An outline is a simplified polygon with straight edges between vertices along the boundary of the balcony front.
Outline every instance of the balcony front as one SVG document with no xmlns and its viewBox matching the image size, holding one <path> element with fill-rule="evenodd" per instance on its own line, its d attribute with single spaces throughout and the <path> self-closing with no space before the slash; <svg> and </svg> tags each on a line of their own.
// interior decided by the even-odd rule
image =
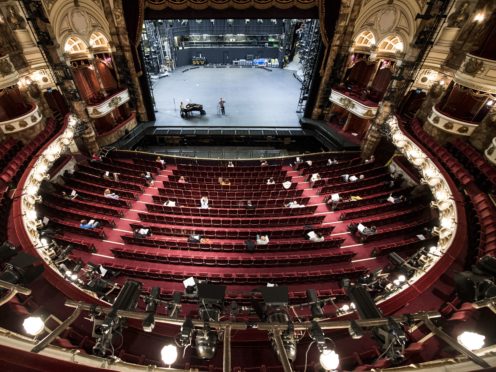
<svg viewBox="0 0 496 372">
<path fill-rule="evenodd" d="M 367 98 L 346 90 L 338 87 L 333 87 L 330 97 L 330 101 L 352 113 L 357 116 L 363 119 L 373 119 L 377 112 L 378 107 L 378 103 L 372 101 Z"/>
<path fill-rule="evenodd" d="M 0 89 L 4 89 L 16 85 L 19 80 L 19 75 L 10 60 L 9 55 L 4 55 L 6 56 L 0 57 Z"/>
<path fill-rule="evenodd" d="M 435 127 L 445 132 L 453 134 L 459 136 L 464 136 L 469 137 L 473 132 L 479 125 L 478 123 L 471 122 L 458 119 L 447 115 L 441 112 L 438 107 L 434 106 L 431 113 L 427 119 L 430 124 Z"/>
<path fill-rule="evenodd" d="M 89 117 L 94 119 L 102 117 L 106 115 L 112 111 L 116 108 L 129 101 L 130 98 L 128 89 L 125 88 L 109 96 L 103 98 L 96 103 L 87 106 L 87 109 Z"/>
<path fill-rule="evenodd" d="M 43 117 L 41 112 L 36 104 L 29 104 L 27 112 L 13 118 L 0 122 L 0 130 L 5 134 L 10 134 L 20 132 L 32 127 L 39 123 Z"/>
</svg>

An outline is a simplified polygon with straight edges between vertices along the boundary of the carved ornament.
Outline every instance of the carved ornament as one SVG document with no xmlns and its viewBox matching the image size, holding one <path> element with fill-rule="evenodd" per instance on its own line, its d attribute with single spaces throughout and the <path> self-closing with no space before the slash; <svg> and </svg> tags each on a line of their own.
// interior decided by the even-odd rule
<svg viewBox="0 0 496 372">
<path fill-rule="evenodd" d="M 463 68 L 463 72 L 469 75 L 473 76 L 482 71 L 484 65 L 483 61 L 472 57 L 470 57 L 466 62 Z"/>
<path fill-rule="evenodd" d="M 12 74 L 14 71 L 13 65 L 6 59 L 1 59 L 0 62 L 0 74 L 2 77 L 8 75 Z"/>
<path fill-rule="evenodd" d="M 249 8 L 266 9 L 273 7 L 281 9 L 297 8 L 302 9 L 309 9 L 314 7 L 318 7 L 319 0 L 172 0 L 145 0 L 145 6 L 153 9 L 160 10 L 168 8 L 178 10 L 189 8 L 193 9 L 202 10 L 207 8 L 220 9 L 234 8 L 235 9 L 245 9 Z"/>
<path fill-rule="evenodd" d="M 339 101 L 344 108 L 348 110 L 355 108 L 355 104 L 351 100 L 347 98 L 341 97 L 339 100 Z"/>
<path fill-rule="evenodd" d="M 117 97 L 113 97 L 109 102 L 109 107 L 115 108 L 118 107 L 120 102 L 121 102 L 122 98 L 119 96 L 115 96 Z"/>
</svg>

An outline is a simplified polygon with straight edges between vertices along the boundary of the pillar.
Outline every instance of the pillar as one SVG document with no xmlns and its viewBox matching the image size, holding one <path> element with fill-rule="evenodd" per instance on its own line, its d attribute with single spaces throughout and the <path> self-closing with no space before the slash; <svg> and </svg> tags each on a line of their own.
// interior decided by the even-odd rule
<svg viewBox="0 0 496 372">
<path fill-rule="evenodd" d="M 388 101 L 384 101 L 379 107 L 376 116 L 370 124 L 364 139 L 361 144 L 361 155 L 362 159 L 368 159 L 372 155 L 373 155 L 381 139 L 380 129 L 387 119 L 392 112 L 392 103 Z"/>
</svg>

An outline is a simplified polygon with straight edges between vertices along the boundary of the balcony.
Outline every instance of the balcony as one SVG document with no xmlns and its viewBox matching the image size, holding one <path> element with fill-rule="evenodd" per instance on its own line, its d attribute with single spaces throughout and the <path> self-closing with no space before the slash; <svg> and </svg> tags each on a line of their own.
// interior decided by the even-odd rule
<svg viewBox="0 0 496 372">
<path fill-rule="evenodd" d="M 22 115 L 6 121 L 0 122 L 0 128 L 3 133 L 8 134 L 19 132 L 32 127 L 39 123 L 43 117 L 41 112 L 36 104 L 31 104 L 28 112 Z"/>
<path fill-rule="evenodd" d="M 378 107 L 378 103 L 371 101 L 366 98 L 363 98 L 356 94 L 336 87 L 332 89 L 330 97 L 330 101 L 346 109 L 346 110 L 363 119 L 373 119 L 377 112 Z"/>
<path fill-rule="evenodd" d="M 472 89 L 489 93 L 496 94 L 496 61 L 487 59 L 470 54 L 467 54 L 464 61 L 455 74 L 454 81 L 464 86 Z"/>
<path fill-rule="evenodd" d="M 4 55 L 6 56 L 0 57 L 0 89 L 4 89 L 11 86 L 16 85 L 19 79 L 19 75 L 10 60 L 8 55 Z"/>
<path fill-rule="evenodd" d="M 485 151 L 484 153 L 487 160 L 494 166 L 496 166 L 496 137 L 494 138 L 493 138 L 491 143 Z"/>
<path fill-rule="evenodd" d="M 440 112 L 436 106 L 434 106 L 431 113 L 427 119 L 430 124 L 441 130 L 445 132 L 451 133 L 460 136 L 470 136 L 478 125 L 477 123 L 469 122 L 456 119 Z"/>
<path fill-rule="evenodd" d="M 136 115 L 135 113 L 131 113 L 131 115 L 125 120 L 110 130 L 106 132 L 98 134 L 96 138 L 97 142 L 99 146 L 105 146 L 115 142 L 121 138 L 125 134 L 126 130 L 130 131 L 135 128 L 137 124 Z"/>
<path fill-rule="evenodd" d="M 87 108 L 88 114 L 90 118 L 99 118 L 104 116 L 126 102 L 130 100 L 129 92 L 127 88 L 126 88 L 112 95 L 106 97 L 96 104 L 88 105 Z"/>
</svg>

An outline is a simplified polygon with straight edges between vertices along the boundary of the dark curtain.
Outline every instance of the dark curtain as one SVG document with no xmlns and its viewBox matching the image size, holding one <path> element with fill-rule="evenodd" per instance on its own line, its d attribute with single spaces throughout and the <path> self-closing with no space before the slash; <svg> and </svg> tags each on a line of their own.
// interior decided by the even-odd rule
<svg viewBox="0 0 496 372">
<path fill-rule="evenodd" d="M 496 60 L 496 12 L 493 12 L 490 19 L 486 23 L 486 28 L 484 38 L 479 48 L 473 54 L 487 59 Z"/>
<path fill-rule="evenodd" d="M 138 54 L 137 49 L 139 45 L 141 36 L 141 31 L 143 26 L 144 18 L 144 0 L 137 0 L 133 1 L 127 0 L 123 0 L 122 3 L 126 28 L 128 32 L 129 41 L 131 46 L 131 52 L 132 54 L 136 72 L 141 72 L 142 68 Z"/>
<path fill-rule="evenodd" d="M 94 70 L 87 67 L 81 67 L 73 70 L 74 80 L 81 96 L 86 102 L 91 103 L 96 103 L 101 96 L 99 83 L 96 74 Z"/>
<path fill-rule="evenodd" d="M 57 90 L 55 89 L 53 90 L 44 92 L 44 96 L 50 108 L 54 111 L 59 112 L 64 116 L 69 112 L 69 109 L 65 100 L 61 93 Z"/>
<path fill-rule="evenodd" d="M 27 103 L 24 98 L 21 94 L 16 86 L 12 88 L 8 88 L 4 90 L 0 93 L 0 104 L 3 109 L 0 113 L 0 120 L 3 121 L 10 120 L 17 117 L 21 116 L 27 113 L 30 107 Z"/>
<path fill-rule="evenodd" d="M 382 99 L 388 87 L 392 77 L 392 72 L 390 68 L 384 68 L 379 70 L 375 76 L 370 89 L 371 93 L 371 99 L 377 101 Z"/>
<path fill-rule="evenodd" d="M 101 79 L 103 86 L 104 90 L 108 93 L 114 92 L 118 89 L 118 85 L 115 77 L 113 69 L 105 62 L 101 60 L 97 60 L 95 64 Z"/>
<path fill-rule="evenodd" d="M 375 63 L 368 63 L 362 60 L 358 62 L 351 68 L 349 73 L 348 82 L 354 85 L 364 88 L 367 86 L 374 71 L 376 67 Z"/>
<path fill-rule="evenodd" d="M 439 106 L 440 111 L 449 116 L 462 120 L 469 121 L 473 121 L 477 114 L 481 109 L 485 103 L 486 99 L 484 96 L 478 97 L 472 94 L 471 89 L 463 89 L 456 85 L 455 85 L 451 91 L 448 98 L 443 105 Z"/>
<path fill-rule="evenodd" d="M 110 130 L 115 126 L 114 124 L 114 120 L 110 113 L 100 118 L 95 119 L 94 123 L 95 125 L 96 130 L 98 134 L 102 134 Z"/>
<path fill-rule="evenodd" d="M 367 129 L 368 124 L 368 120 L 367 119 L 363 119 L 355 115 L 351 114 L 350 116 L 350 120 L 346 129 L 346 132 L 351 133 L 357 133 L 358 137 L 362 137 L 365 133 Z"/>
</svg>

